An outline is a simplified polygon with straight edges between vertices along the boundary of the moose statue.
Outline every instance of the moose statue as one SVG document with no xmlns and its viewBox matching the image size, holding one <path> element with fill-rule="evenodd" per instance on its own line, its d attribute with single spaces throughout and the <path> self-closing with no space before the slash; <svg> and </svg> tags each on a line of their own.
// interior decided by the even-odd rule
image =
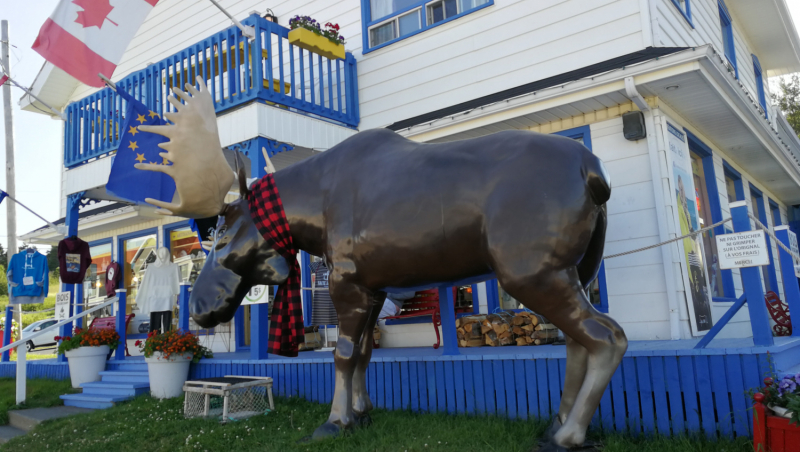
<svg viewBox="0 0 800 452">
<path fill-rule="evenodd" d="M 496 278 L 505 291 L 528 308 L 546 317 L 566 334 L 566 375 L 560 404 L 540 451 L 564 451 L 584 445 L 586 431 L 603 393 L 627 349 L 627 338 L 617 322 L 594 309 L 587 297 L 587 288 L 596 277 L 602 261 L 606 227 L 606 202 L 610 196 L 610 180 L 601 161 L 578 142 L 567 138 L 524 131 L 506 131 L 479 138 L 439 144 L 414 143 L 386 129 L 362 131 L 324 152 L 269 175 L 277 187 L 287 225 L 281 226 L 295 248 L 323 258 L 330 270 L 329 289 L 339 319 L 340 333 L 335 352 L 335 390 L 329 419 L 313 433 L 313 439 L 332 436 L 357 425 L 368 425 L 372 406 L 366 388 L 365 373 L 372 354 L 372 333 L 387 292 Z M 148 199 L 163 214 L 196 218 L 219 217 L 212 247 L 191 294 L 190 311 L 195 322 L 207 328 L 230 320 L 252 285 L 285 285 L 297 260 L 276 251 L 250 201 L 260 194 L 246 186 L 243 171 L 239 171 L 241 198 L 226 205 L 224 198 L 234 183 L 234 173 L 222 155 L 213 102 L 201 78 L 195 86 L 186 84 L 187 93 L 177 88 L 169 99 L 176 111 L 165 115 L 172 125 L 139 127 L 142 131 L 161 134 L 171 140 L 160 145 L 171 165 L 136 164 L 137 169 L 163 172 L 175 179 L 179 202 L 171 203 Z"/>
</svg>

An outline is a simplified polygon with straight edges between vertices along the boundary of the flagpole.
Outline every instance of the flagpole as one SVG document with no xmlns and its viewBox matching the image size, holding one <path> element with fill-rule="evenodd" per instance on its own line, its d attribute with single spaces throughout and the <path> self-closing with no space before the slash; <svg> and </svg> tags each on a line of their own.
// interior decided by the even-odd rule
<svg viewBox="0 0 800 452">
<path fill-rule="evenodd" d="M 13 127 L 13 112 L 11 102 L 11 87 L 4 83 L 2 87 L 3 97 L 5 141 L 6 155 L 6 180 L 7 188 L 12 195 L 15 194 L 15 173 Z M 7 253 L 9 257 L 12 256 L 18 252 L 16 230 L 16 212 L 15 205 L 8 203 L 7 208 Z M 7 19 L 0 21 L 0 40 L 2 44 L 2 49 L 0 53 L 0 63 L 2 63 L 3 72 L 7 71 L 10 72 L 10 60 L 9 29 Z M 19 308 L 19 317 L 18 324 L 20 329 L 23 328 L 22 319 L 22 310 Z"/>
<path fill-rule="evenodd" d="M 235 18 L 226 10 L 215 0 L 209 0 L 221 11 L 241 30 L 243 34 L 249 38 L 255 38 L 255 34 L 253 28 L 254 27 L 247 27 L 242 24 Z"/>
</svg>

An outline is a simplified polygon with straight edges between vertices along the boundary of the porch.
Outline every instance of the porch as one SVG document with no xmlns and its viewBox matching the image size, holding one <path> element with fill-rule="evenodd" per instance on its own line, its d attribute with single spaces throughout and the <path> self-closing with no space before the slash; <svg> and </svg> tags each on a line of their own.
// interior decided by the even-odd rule
<svg viewBox="0 0 800 452">
<path fill-rule="evenodd" d="M 700 433 L 713 437 L 751 436 L 750 400 L 745 391 L 761 385 L 762 379 L 770 373 L 770 360 L 777 372 L 798 372 L 790 366 L 800 362 L 800 337 L 776 337 L 773 347 L 754 347 L 753 339 L 714 339 L 707 349 L 693 349 L 698 340 L 664 341 L 633 341 L 605 393 L 592 426 L 607 431 L 669 435 Z M 455 356 L 430 348 L 375 349 L 367 372 L 368 390 L 375 406 L 382 409 L 477 415 L 489 415 L 523 419 L 551 417 L 558 409 L 565 372 L 565 345 L 464 348 Z M 234 374 L 273 377 L 275 394 L 286 397 L 301 397 L 319 403 L 330 403 L 334 387 L 334 366 L 331 352 L 307 351 L 294 358 L 271 356 L 264 360 L 251 360 L 248 353 L 221 353 L 192 366 L 190 378 L 208 378 Z M 67 364 L 48 360 L 26 363 L 29 378 L 69 378 Z M 107 370 L 147 370 L 142 357 L 129 357 L 124 360 L 109 360 Z M 1 363 L 0 377 L 14 377 L 15 363 Z"/>
</svg>

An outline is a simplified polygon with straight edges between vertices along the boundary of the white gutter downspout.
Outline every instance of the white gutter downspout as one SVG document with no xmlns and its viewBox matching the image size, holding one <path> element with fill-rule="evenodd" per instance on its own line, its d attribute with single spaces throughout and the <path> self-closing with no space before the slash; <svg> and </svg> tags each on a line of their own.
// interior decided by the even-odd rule
<svg viewBox="0 0 800 452">
<path fill-rule="evenodd" d="M 625 77 L 624 82 L 627 97 L 629 97 L 642 112 L 649 111 L 650 107 L 645 100 L 638 91 L 635 84 L 633 77 Z"/>
</svg>

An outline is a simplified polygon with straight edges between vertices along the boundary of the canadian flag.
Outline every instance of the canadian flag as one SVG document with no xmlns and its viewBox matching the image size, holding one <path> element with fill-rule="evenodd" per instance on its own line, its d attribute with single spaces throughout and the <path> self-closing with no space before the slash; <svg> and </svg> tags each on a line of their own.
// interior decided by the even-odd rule
<svg viewBox="0 0 800 452">
<path fill-rule="evenodd" d="M 86 85 L 97 87 L 103 87 L 103 81 L 98 77 L 98 72 L 110 78 L 130 42 L 143 22 L 158 0 L 61 0 L 55 10 L 42 27 L 32 48 L 46 59 Z"/>
</svg>

